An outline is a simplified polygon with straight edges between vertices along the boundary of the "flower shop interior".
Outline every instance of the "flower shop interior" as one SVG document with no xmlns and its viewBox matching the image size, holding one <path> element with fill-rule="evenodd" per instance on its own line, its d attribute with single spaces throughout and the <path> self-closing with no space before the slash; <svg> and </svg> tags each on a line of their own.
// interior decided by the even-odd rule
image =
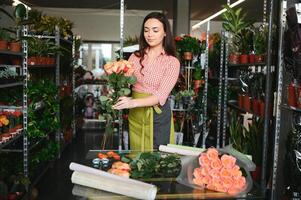
<svg viewBox="0 0 301 200">
<path fill-rule="evenodd" d="M 301 199 L 301 85 L 301 63 L 299 58 L 301 22 L 301 2 L 297 0 L 209 0 L 162 0 L 142 1 L 136 0 L 74 1 L 1 0 L 0 13 L 0 200 L 71 199 L 274 199 Z M 144 17 L 151 12 L 161 12 L 166 15 L 171 25 L 178 58 L 181 66 L 178 80 L 168 99 L 173 115 L 175 144 L 160 145 L 159 149 L 142 152 L 131 151 L 129 144 L 128 110 L 118 111 L 112 109 L 112 99 L 130 94 L 129 85 L 135 83 L 133 76 L 124 76 L 128 71 L 108 73 L 103 66 L 130 66 L 127 60 L 131 54 L 139 49 L 139 36 Z"/>
</svg>

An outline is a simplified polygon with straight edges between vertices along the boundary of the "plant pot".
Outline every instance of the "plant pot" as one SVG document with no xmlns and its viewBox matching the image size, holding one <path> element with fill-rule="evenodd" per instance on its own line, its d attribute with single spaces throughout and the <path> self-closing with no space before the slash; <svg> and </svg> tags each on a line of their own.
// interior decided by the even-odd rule
<svg viewBox="0 0 301 200">
<path fill-rule="evenodd" d="M 291 106 L 296 107 L 297 105 L 296 93 L 294 85 L 291 83 L 287 88 L 287 99 L 288 97 L 287 102 L 290 107 Z"/>
<path fill-rule="evenodd" d="M 229 63 L 234 64 L 239 64 L 240 58 L 239 54 L 233 54 L 233 53 L 229 55 Z"/>
<path fill-rule="evenodd" d="M 29 57 L 27 62 L 29 66 L 30 65 L 38 65 L 38 62 L 36 61 L 38 61 L 37 58 L 38 57 Z"/>
<path fill-rule="evenodd" d="M 240 55 L 240 63 L 243 64 L 247 64 L 249 61 L 248 55 L 247 54 L 244 54 Z"/>
<path fill-rule="evenodd" d="M 183 98 L 182 96 L 183 109 L 187 109 L 190 103 L 191 97 L 189 96 L 184 96 Z"/>
<path fill-rule="evenodd" d="M 260 63 L 264 62 L 264 55 L 255 55 L 255 63 Z"/>
<path fill-rule="evenodd" d="M 192 60 L 193 56 L 192 52 L 184 52 L 183 55 L 184 60 L 190 60 L 188 61 Z"/>
<path fill-rule="evenodd" d="M 264 117 L 265 113 L 265 105 L 264 101 L 260 100 L 259 101 L 259 116 Z"/>
<path fill-rule="evenodd" d="M 261 175 L 261 166 L 256 166 L 256 167 L 255 171 L 252 171 L 251 174 L 252 177 L 255 182 L 259 182 Z"/>
<path fill-rule="evenodd" d="M 4 51 L 8 50 L 8 42 L 4 40 L 0 40 L 0 50 L 4 50 Z"/>
<path fill-rule="evenodd" d="M 243 95 L 243 107 L 246 111 L 250 112 L 251 110 L 251 100 L 249 96 L 245 95 L 244 97 Z"/>
<path fill-rule="evenodd" d="M 243 95 L 242 94 L 238 94 L 238 106 L 241 108 L 243 108 Z"/>
<path fill-rule="evenodd" d="M 9 45 L 9 50 L 13 52 L 21 52 L 21 46 L 22 48 L 21 42 L 10 42 Z"/>
<path fill-rule="evenodd" d="M 254 115 L 259 115 L 259 100 L 258 100 L 254 98 L 252 100 L 252 110 Z"/>
<path fill-rule="evenodd" d="M 249 54 L 249 63 L 255 63 L 255 55 L 253 54 Z"/>
<path fill-rule="evenodd" d="M 11 63 L 13 64 L 11 65 L 16 65 L 20 66 L 22 63 L 21 59 L 19 58 L 12 58 Z"/>
</svg>

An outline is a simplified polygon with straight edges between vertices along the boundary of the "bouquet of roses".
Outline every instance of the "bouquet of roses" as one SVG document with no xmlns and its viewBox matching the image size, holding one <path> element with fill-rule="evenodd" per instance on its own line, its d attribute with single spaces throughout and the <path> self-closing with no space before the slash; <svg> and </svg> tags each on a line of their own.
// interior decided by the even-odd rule
<svg viewBox="0 0 301 200">
<path fill-rule="evenodd" d="M 200 167 L 195 168 L 193 174 L 194 178 L 193 179 L 194 184 L 204 187 L 208 189 L 226 193 L 233 194 L 237 194 L 243 191 L 246 187 L 246 178 L 243 176 L 239 166 L 236 163 L 236 158 L 230 155 L 225 154 L 220 157 L 218 151 L 214 148 L 209 148 L 206 153 L 202 153 L 199 158 Z"/>
<path fill-rule="evenodd" d="M 183 166 L 180 176 L 177 179 L 178 182 L 194 188 L 203 189 L 205 188 L 214 191 L 226 193 L 230 195 L 236 195 L 247 192 L 251 189 L 252 185 L 252 180 L 250 176 L 248 163 L 244 163 L 245 160 L 243 158 L 239 159 L 239 155 L 235 157 L 222 150 L 218 151 L 218 150 L 214 148 L 210 148 L 205 152 L 201 153 L 199 157 L 188 157 L 181 161 Z"/>
<path fill-rule="evenodd" d="M 112 107 L 117 101 L 119 97 L 123 96 L 127 96 L 131 93 L 130 86 L 136 82 L 136 78 L 137 77 L 133 76 L 134 70 L 133 65 L 131 62 L 124 60 L 118 60 L 120 61 L 112 62 L 108 62 L 104 67 L 106 74 L 106 75 L 102 78 L 108 82 L 108 88 L 109 92 L 108 95 L 104 96 L 100 96 L 100 106 L 103 112 L 104 111 L 107 115 L 107 117 L 113 117 L 115 116 L 115 112 L 112 108 Z"/>
</svg>

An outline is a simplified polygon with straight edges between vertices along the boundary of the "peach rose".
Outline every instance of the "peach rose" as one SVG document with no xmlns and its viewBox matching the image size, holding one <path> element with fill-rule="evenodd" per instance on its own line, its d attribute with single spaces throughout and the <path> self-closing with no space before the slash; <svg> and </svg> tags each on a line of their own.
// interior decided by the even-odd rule
<svg viewBox="0 0 301 200">
<path fill-rule="evenodd" d="M 234 180 L 231 178 L 221 178 L 221 180 L 223 187 L 227 188 L 228 189 L 233 186 Z"/>
<path fill-rule="evenodd" d="M 200 166 L 204 166 L 202 167 L 206 166 L 210 166 L 210 161 L 205 153 L 201 153 L 201 154 L 199 158 L 199 162 Z"/>
<path fill-rule="evenodd" d="M 105 72 L 109 75 L 113 73 L 113 63 L 111 62 L 109 62 L 105 64 L 104 67 Z"/>
<path fill-rule="evenodd" d="M 227 155 L 223 155 L 221 158 L 222 164 L 225 168 L 229 168 L 230 169 L 234 167 L 236 162 L 236 158 L 235 158 L 232 156 Z"/>
<path fill-rule="evenodd" d="M 221 159 L 216 158 L 214 159 L 212 159 L 210 165 L 212 169 L 214 169 L 218 170 L 222 168 L 222 164 L 220 160 Z"/>
<path fill-rule="evenodd" d="M 235 195 L 241 192 L 239 189 L 233 187 L 228 189 L 228 194 L 233 195 Z"/>
<path fill-rule="evenodd" d="M 204 187 L 204 184 L 203 184 L 201 179 L 193 178 L 193 183 L 200 186 Z"/>
<path fill-rule="evenodd" d="M 133 69 L 135 68 L 130 68 L 125 72 L 125 76 L 132 76 L 135 70 Z"/>
<path fill-rule="evenodd" d="M 209 172 L 209 175 L 213 178 L 219 178 L 220 176 L 220 171 L 215 169 L 211 169 Z"/>
<path fill-rule="evenodd" d="M 201 167 L 201 174 L 202 176 L 206 176 L 209 175 L 209 171 L 212 169 L 208 167 Z"/>
<path fill-rule="evenodd" d="M 222 168 L 220 171 L 220 176 L 223 178 L 228 178 L 232 177 L 231 171 L 230 170 L 226 168 Z"/>
<path fill-rule="evenodd" d="M 202 168 L 195 168 L 193 174 L 193 176 L 197 179 L 198 179 L 202 178 L 201 169 Z"/>
<path fill-rule="evenodd" d="M 237 177 L 237 178 L 242 176 L 242 173 L 240 169 L 239 170 L 239 166 L 238 169 L 234 167 L 234 169 L 233 167 L 230 171 L 232 176 L 235 178 Z"/>
<path fill-rule="evenodd" d="M 218 152 L 216 148 L 209 148 L 206 153 L 208 158 L 211 160 L 214 160 L 218 158 Z"/>
</svg>

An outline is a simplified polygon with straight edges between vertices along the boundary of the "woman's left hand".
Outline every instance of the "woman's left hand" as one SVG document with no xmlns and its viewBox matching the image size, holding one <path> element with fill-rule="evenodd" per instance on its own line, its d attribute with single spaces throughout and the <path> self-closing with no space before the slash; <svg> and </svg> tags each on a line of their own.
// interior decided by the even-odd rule
<svg viewBox="0 0 301 200">
<path fill-rule="evenodd" d="M 133 101 L 131 97 L 121 97 L 117 100 L 119 101 L 114 105 L 112 107 L 117 110 L 126 109 L 134 108 L 135 106 Z"/>
</svg>

